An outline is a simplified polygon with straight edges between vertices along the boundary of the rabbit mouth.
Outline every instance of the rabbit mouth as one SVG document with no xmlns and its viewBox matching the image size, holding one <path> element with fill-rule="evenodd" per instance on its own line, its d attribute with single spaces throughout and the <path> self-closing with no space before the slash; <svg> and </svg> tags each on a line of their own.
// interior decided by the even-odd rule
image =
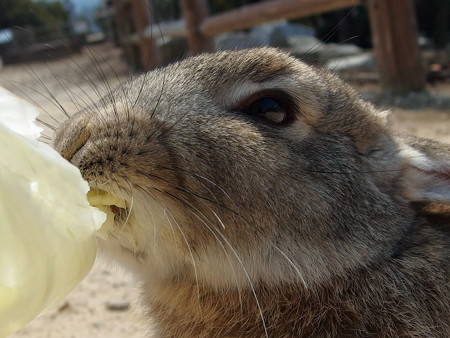
<svg viewBox="0 0 450 338">
<path fill-rule="evenodd" d="M 87 198 L 91 206 L 95 207 L 101 210 L 107 214 L 107 218 L 100 231 L 100 235 L 107 232 L 111 230 L 114 224 L 122 224 L 127 221 L 130 215 L 130 210 L 127 206 L 127 202 L 123 199 L 103 190 L 91 189 L 87 194 Z"/>
<path fill-rule="evenodd" d="M 118 214 L 127 209 L 126 206 L 126 201 L 112 194 L 102 190 L 92 189 L 87 192 L 87 198 L 91 206 L 102 208 L 109 208 L 114 214 Z"/>
<path fill-rule="evenodd" d="M 109 205 L 105 207 L 107 207 L 109 208 L 111 212 L 115 214 L 117 216 L 121 217 L 127 210 L 126 208 L 122 208 L 116 205 Z"/>
</svg>

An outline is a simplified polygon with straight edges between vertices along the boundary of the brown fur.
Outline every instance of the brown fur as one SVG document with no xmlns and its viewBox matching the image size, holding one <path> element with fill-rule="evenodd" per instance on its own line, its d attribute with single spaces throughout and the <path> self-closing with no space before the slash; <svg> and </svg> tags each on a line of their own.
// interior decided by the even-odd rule
<svg viewBox="0 0 450 338">
<path fill-rule="evenodd" d="M 330 74 L 316 70 L 273 48 L 202 55 L 130 80 L 90 109 L 79 113 L 66 122 L 55 137 L 55 147 L 78 167 L 93 189 L 101 189 L 127 200 L 128 209 L 116 217 L 116 226 L 101 246 L 143 280 L 143 301 L 156 324 L 157 335 L 164 337 L 450 337 L 448 214 L 430 206 L 433 202 L 444 206 L 450 204 L 450 176 L 449 147 L 413 138 L 394 135 L 386 125 L 385 115 L 360 99 L 352 89 Z M 288 123 L 274 126 L 248 115 L 242 110 L 259 95 L 270 96 L 282 92 L 279 100 L 293 116 Z"/>
</svg>

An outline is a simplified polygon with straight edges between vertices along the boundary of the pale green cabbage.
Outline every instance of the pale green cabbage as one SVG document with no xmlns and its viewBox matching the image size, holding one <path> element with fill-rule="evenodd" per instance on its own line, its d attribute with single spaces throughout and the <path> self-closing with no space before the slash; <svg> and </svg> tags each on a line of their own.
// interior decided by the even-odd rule
<svg viewBox="0 0 450 338">
<path fill-rule="evenodd" d="M 86 197 L 89 188 L 86 182 L 82 180 L 79 170 L 64 159 L 49 146 L 37 141 L 40 131 L 33 122 L 37 114 L 36 110 L 0 87 L 0 338 L 13 333 L 40 314 L 58 305 L 81 280 L 85 277 L 92 267 L 96 253 L 96 232 L 105 220 L 105 215 L 97 209 L 90 206 Z"/>
</svg>

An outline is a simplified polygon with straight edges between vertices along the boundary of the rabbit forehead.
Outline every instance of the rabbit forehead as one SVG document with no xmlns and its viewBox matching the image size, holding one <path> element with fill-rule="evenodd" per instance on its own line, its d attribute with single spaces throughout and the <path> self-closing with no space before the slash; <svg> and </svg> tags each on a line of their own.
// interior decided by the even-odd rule
<svg viewBox="0 0 450 338">
<path fill-rule="evenodd" d="M 278 84 L 284 85 L 295 79 L 298 85 L 303 84 L 305 88 L 314 87 L 316 83 L 320 83 L 320 78 L 313 68 L 288 55 L 289 54 L 270 48 L 263 48 L 240 51 L 215 53 L 213 54 L 205 54 L 184 60 L 178 63 L 162 69 L 158 73 L 163 76 L 166 83 L 170 82 L 179 89 L 183 84 L 188 92 L 190 87 L 197 89 L 200 87 L 207 92 L 215 92 L 219 89 L 229 88 L 242 82 L 247 83 L 279 82 L 281 78 L 286 80 Z"/>
<path fill-rule="evenodd" d="M 271 48 L 263 48 L 241 51 L 201 55 L 178 63 L 140 77 L 136 82 L 141 82 L 144 88 L 141 92 L 148 104 L 148 96 L 154 97 L 154 103 L 163 106 L 165 101 L 172 110 L 188 105 L 193 108 L 205 105 L 222 107 L 228 109 L 233 108 L 250 96 L 263 90 L 274 90 L 281 91 L 289 95 L 298 108 L 298 113 L 311 122 L 316 120 L 319 112 L 323 111 L 326 100 L 327 87 L 319 75 L 314 69 L 291 57 L 287 54 Z M 135 89 L 142 86 L 134 84 Z"/>
<path fill-rule="evenodd" d="M 292 67 L 298 64 L 298 61 L 287 54 L 271 48 L 263 48 L 259 49 L 254 49 L 230 52 L 224 52 L 212 54 L 206 54 L 186 60 L 180 63 L 186 68 L 195 72 L 199 78 L 211 78 L 216 77 L 219 82 L 226 81 L 244 77 L 250 77 L 255 81 L 262 81 L 274 76 L 292 73 Z"/>
</svg>

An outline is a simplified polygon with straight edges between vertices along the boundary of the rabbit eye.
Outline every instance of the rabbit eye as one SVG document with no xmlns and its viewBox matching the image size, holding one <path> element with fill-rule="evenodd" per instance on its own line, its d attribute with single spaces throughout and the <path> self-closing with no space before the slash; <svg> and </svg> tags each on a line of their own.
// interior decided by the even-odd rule
<svg viewBox="0 0 450 338">
<path fill-rule="evenodd" d="M 246 111 L 248 114 L 264 121 L 277 125 L 281 125 L 288 120 L 288 113 L 286 109 L 282 105 L 278 99 L 271 97 L 264 97 L 255 101 L 249 105 Z"/>
</svg>

